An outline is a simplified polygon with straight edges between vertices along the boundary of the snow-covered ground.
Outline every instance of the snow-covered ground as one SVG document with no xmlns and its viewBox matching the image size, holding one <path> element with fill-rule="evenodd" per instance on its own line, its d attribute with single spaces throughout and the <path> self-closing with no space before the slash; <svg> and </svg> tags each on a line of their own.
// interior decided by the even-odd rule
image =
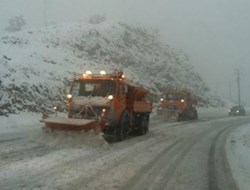
<svg viewBox="0 0 250 190">
<path fill-rule="evenodd" d="M 168 146 L 177 138 L 176 134 L 183 137 L 189 133 L 198 126 L 199 130 L 209 129 L 207 121 L 217 118 L 218 121 L 223 121 L 228 122 L 236 120 L 227 116 L 227 109 L 207 109 L 203 108 L 199 110 L 200 122 L 189 123 L 184 127 L 179 126 L 172 128 L 178 123 L 159 123 L 156 125 L 151 125 L 151 132 L 147 135 L 130 139 L 120 143 L 108 144 L 100 135 L 90 132 L 86 134 L 60 133 L 47 134 L 42 131 L 43 123 L 38 122 L 42 115 L 38 114 L 24 113 L 7 117 L 3 116 L 0 117 L 0 184 L 3 189 L 71 189 L 119 189 L 124 182 L 137 174 L 143 168 L 150 164 L 153 155 L 157 155 Z M 249 181 L 250 175 L 250 125 L 244 125 L 246 126 L 235 129 L 227 140 L 227 153 L 234 176 L 241 190 L 247 190 L 250 185 Z M 92 178 L 93 176 L 105 178 L 99 181 Z M 79 186 L 86 182 L 89 185 L 85 187 Z M 181 183 L 185 183 L 179 181 L 170 184 Z M 123 171 L 119 176 L 118 170 Z M 166 127 L 168 127 L 168 131 L 164 133 Z M 83 164 L 84 161 L 89 164 Z"/>
<path fill-rule="evenodd" d="M 39 128 L 41 126 L 39 122 L 39 121 L 41 118 L 41 114 L 37 113 L 27 113 L 23 112 L 25 113 L 16 114 L 12 114 L 7 117 L 5 116 L 0 116 L 0 128 L 1 132 L 0 134 L 9 133 L 20 131 L 22 131 L 26 129 L 30 130 Z"/>
<path fill-rule="evenodd" d="M 239 183 L 238 183 L 240 187 L 238 187 L 242 190 L 249 190 L 250 186 L 250 180 L 249 182 L 250 176 L 250 124 L 249 124 L 239 128 L 238 128 L 231 134 L 230 139 L 229 137 L 227 141 L 228 153 L 229 161 L 232 168 L 234 177 Z"/>
</svg>

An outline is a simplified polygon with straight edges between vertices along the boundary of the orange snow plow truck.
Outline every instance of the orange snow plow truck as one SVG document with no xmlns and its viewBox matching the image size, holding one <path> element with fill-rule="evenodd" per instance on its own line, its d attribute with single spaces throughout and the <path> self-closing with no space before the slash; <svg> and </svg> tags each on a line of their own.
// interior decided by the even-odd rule
<svg viewBox="0 0 250 190">
<path fill-rule="evenodd" d="M 147 97 L 148 91 L 141 87 L 136 86 L 128 82 L 122 72 L 115 72 L 107 75 L 105 71 L 101 71 L 100 74 L 93 74 L 88 70 L 85 74 L 76 76 L 72 82 L 69 88 L 67 97 L 68 101 L 68 118 L 53 117 L 44 119 L 41 121 L 45 123 L 45 126 L 51 129 L 68 130 L 81 130 L 88 131 L 92 129 L 98 129 L 105 133 L 116 134 L 118 140 L 124 140 L 126 136 L 130 131 L 134 131 L 139 135 L 143 135 L 147 133 L 149 124 L 149 116 L 152 110 L 152 106 L 151 102 L 147 101 Z"/>
<path fill-rule="evenodd" d="M 173 119 L 177 121 L 188 120 L 194 120 L 198 119 L 198 115 L 196 105 L 197 107 L 197 98 L 194 97 L 190 92 L 186 91 L 172 91 L 170 92 L 166 92 L 163 96 L 160 101 L 160 106 L 158 110 L 157 110 L 159 115 L 160 115 L 165 118 L 163 119 L 169 120 Z"/>
</svg>

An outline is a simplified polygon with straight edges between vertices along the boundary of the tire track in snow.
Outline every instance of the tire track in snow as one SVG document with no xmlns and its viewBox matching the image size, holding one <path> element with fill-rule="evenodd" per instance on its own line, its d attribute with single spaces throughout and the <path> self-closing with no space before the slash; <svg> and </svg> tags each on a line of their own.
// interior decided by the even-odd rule
<svg viewBox="0 0 250 190">
<path fill-rule="evenodd" d="M 0 143 L 7 143 L 5 142 L 15 141 L 23 139 L 22 137 L 17 137 L 19 138 L 8 139 L 0 140 Z"/>
<path fill-rule="evenodd" d="M 231 124 L 231 125 L 227 126 L 218 132 L 214 139 L 212 143 L 209 151 L 208 170 L 209 182 L 208 180 L 209 186 L 209 190 L 219 190 L 223 189 L 232 190 L 238 190 L 237 184 L 234 179 L 232 175 L 232 172 L 230 168 L 226 154 L 225 146 L 228 135 L 232 130 L 235 126 Z"/>
<path fill-rule="evenodd" d="M 22 160 L 29 159 L 36 157 L 39 157 L 49 153 L 50 152 L 55 150 L 55 148 L 51 148 L 44 146 L 35 146 L 30 148 L 24 149 L 22 149 L 17 151 L 13 151 L 8 153 L 2 154 L 0 156 L 1 161 L 8 162 L 13 162 Z"/>
<path fill-rule="evenodd" d="M 126 168 L 126 163 L 129 163 L 129 160 L 138 154 L 142 153 L 139 151 L 138 150 L 137 154 L 131 154 L 127 157 L 124 157 L 123 161 L 120 161 L 116 164 L 111 167 L 108 168 L 103 170 L 103 172 L 98 172 L 96 176 L 95 174 L 90 181 L 89 179 L 90 182 L 87 181 L 83 183 L 91 184 L 94 180 L 99 179 L 98 182 L 98 183 L 102 183 L 99 181 L 103 181 L 103 184 L 106 184 L 110 182 L 106 182 L 109 180 L 108 177 L 112 172 L 116 173 L 118 170 L 119 169 L 113 170 L 113 169 L 117 167 L 118 168 L 122 169 L 122 170 Z M 192 147 L 194 143 L 193 144 L 189 147 L 191 148 L 183 148 L 183 150 L 177 152 L 183 152 L 181 156 L 180 155 L 181 161 L 187 153 Z M 161 126 L 159 127 L 153 128 L 152 132 L 159 132 L 159 130 L 162 131 L 162 129 L 166 128 L 166 126 Z M 186 122 L 184 123 L 176 123 L 170 126 L 179 126 L 187 124 Z M 166 138 L 162 141 L 168 142 L 168 140 Z M 105 187 L 99 185 L 102 190 Z M 172 167 L 173 172 L 175 171 L 174 167 Z M 178 164 L 176 164 L 175 167 L 176 168 Z M 190 123 L 194 123 L 192 122 L 187 122 Z M 80 190 L 82 187 L 81 185 Z M 162 123 L 159 124 L 162 125 Z M 206 130 L 205 134 L 207 132 Z M 167 174 L 166 174 L 164 175 L 169 175 Z M 119 185 L 118 185 L 116 186 L 121 186 Z M 84 187 L 87 188 L 87 186 Z M 93 187 L 92 187 L 90 188 L 95 188 Z M 162 185 L 163 186 L 166 184 Z M 127 188 L 126 186 L 125 189 Z M 110 189 L 108 188 L 107 188 L 106 189 Z M 161 165 L 160 167 L 162 167 Z M 139 187 L 138 189 L 140 189 Z"/>
<path fill-rule="evenodd" d="M 143 140 L 141 140 L 132 146 L 130 146 L 131 144 L 120 150 L 118 149 L 117 151 L 117 148 L 106 154 L 91 163 L 88 165 L 92 165 L 99 162 L 99 160 L 107 160 L 107 163 L 103 166 L 97 168 L 99 169 L 94 171 L 91 176 L 83 178 L 82 176 L 78 176 L 75 180 L 71 181 L 70 184 L 62 184 L 62 189 L 68 189 L 64 187 L 68 185 L 68 188 L 78 189 L 82 189 L 84 185 L 87 190 L 90 183 L 96 183 L 96 180 L 101 178 L 106 175 L 109 171 L 116 170 L 117 167 L 125 163 L 126 163 L 132 158 L 138 154 L 145 151 L 145 148 L 149 149 L 156 146 L 159 146 L 159 144 L 166 141 L 167 140 L 163 138 L 161 139 L 157 139 L 147 138 Z M 111 158 L 112 160 L 109 159 Z"/>
<path fill-rule="evenodd" d="M 154 190 L 155 189 L 163 189 L 166 187 L 169 180 L 182 160 L 183 160 L 185 156 L 193 146 L 195 144 L 195 140 L 190 139 L 192 140 L 179 140 L 172 144 L 172 146 L 168 147 L 153 160 L 146 165 L 129 181 L 120 189 L 124 190 L 129 189 L 133 190 L 150 189 Z"/>
<path fill-rule="evenodd" d="M 70 182 L 70 188 L 76 184 L 85 181 L 83 177 L 75 174 L 75 173 L 86 174 L 90 170 L 92 165 L 96 166 L 96 164 L 101 164 L 99 168 L 103 168 L 103 163 L 99 160 L 105 160 L 106 156 L 111 165 L 106 165 L 110 168 L 114 168 L 123 162 L 127 161 L 130 156 L 134 154 L 137 154 L 139 150 L 144 150 L 142 147 L 148 146 L 144 144 L 146 143 L 150 145 L 150 146 L 154 146 L 165 140 L 164 138 L 158 139 L 151 138 L 146 135 L 146 136 L 137 137 L 141 140 L 136 143 L 132 142 L 136 139 L 132 139 L 121 143 L 114 144 L 117 146 L 112 147 L 108 150 L 102 150 L 100 154 L 94 154 L 94 157 L 90 155 L 86 157 L 79 157 L 72 160 L 64 161 L 51 167 L 47 169 L 45 168 L 41 168 L 42 170 L 37 173 L 32 172 L 32 176 L 22 176 L 22 181 L 25 182 L 27 188 L 41 187 L 46 183 L 53 184 L 51 181 L 67 177 L 68 174 L 72 177 L 71 180 L 73 183 Z M 25 185 L 22 183 L 20 184 L 14 181 L 19 181 L 19 177 L 17 175 L 16 178 L 10 179 L 2 185 L 7 186 L 13 183 L 16 185 L 13 187 L 17 188 Z M 105 172 L 105 168 L 100 170 L 97 170 L 97 173 L 93 175 L 101 175 Z M 63 184 L 62 189 L 65 185 L 63 180 L 61 183 Z M 21 169 L 25 172 L 25 168 Z M 57 187 L 61 185 L 60 184 L 58 186 L 54 185 Z M 125 142 L 125 147 L 123 146 Z M 67 182 L 67 178 L 65 181 Z M 82 168 L 80 167 L 85 166 Z M 76 178 L 76 180 L 73 179 Z"/>
<path fill-rule="evenodd" d="M 193 147 L 196 144 L 206 135 L 210 132 L 211 128 L 204 128 L 204 129 L 197 133 L 192 134 L 183 141 L 178 144 L 171 149 L 161 154 L 154 160 L 146 165 L 129 181 L 122 187 L 122 190 L 131 189 L 131 190 L 150 189 L 154 190 L 155 189 L 167 189 L 168 183 L 178 167 Z M 198 123 L 204 123 L 200 122 Z"/>
<path fill-rule="evenodd" d="M 106 172 L 107 174 L 107 171 L 111 171 L 115 169 L 116 169 L 116 167 L 123 164 L 128 162 L 130 159 L 144 151 L 144 149 L 138 148 L 137 148 L 132 151 L 134 152 L 128 152 L 127 155 L 120 160 L 118 160 L 110 165 L 108 168 L 104 168 L 95 175 L 91 177 L 92 178 L 87 180 L 84 182 L 88 184 L 95 183 L 96 178 L 97 179 L 100 179 L 103 175 L 104 177 Z M 162 151 L 156 156 L 157 157 L 152 160 L 159 159 L 157 158 L 166 152 L 166 151 L 170 150 L 170 149 L 181 141 L 183 140 L 181 139 L 175 141 Z M 165 141 L 167 141 L 163 139 L 160 141 L 158 141 L 154 143 L 147 147 L 147 149 L 151 149 L 150 148 L 155 146 L 159 146 L 159 144 Z M 81 189 L 80 187 L 77 189 Z M 146 146 L 145 144 L 144 146 Z M 152 162 L 151 160 L 150 162 Z"/>
</svg>

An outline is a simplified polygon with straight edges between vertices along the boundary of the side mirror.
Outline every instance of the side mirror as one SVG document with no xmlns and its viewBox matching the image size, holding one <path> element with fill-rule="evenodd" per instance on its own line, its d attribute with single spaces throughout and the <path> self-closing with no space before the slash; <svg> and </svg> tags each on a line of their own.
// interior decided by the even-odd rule
<svg viewBox="0 0 250 190">
<path fill-rule="evenodd" d="M 71 87 L 69 85 L 66 89 L 66 94 L 70 94 L 70 91 Z"/>
<path fill-rule="evenodd" d="M 128 90 L 128 89 L 127 85 L 124 85 L 124 93 L 127 94 Z"/>
<path fill-rule="evenodd" d="M 147 94 L 145 97 L 145 101 L 150 102 L 152 105 L 153 101 L 153 98 L 151 94 Z"/>
</svg>

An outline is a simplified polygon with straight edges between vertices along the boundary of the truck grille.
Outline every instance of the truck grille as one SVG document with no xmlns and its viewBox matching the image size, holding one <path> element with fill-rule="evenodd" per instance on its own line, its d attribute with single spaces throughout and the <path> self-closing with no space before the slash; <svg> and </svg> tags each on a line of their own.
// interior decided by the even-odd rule
<svg viewBox="0 0 250 190">
<path fill-rule="evenodd" d="M 80 118 L 93 119 L 97 119 L 100 115 L 102 111 L 102 109 L 105 107 L 100 107 L 94 106 L 96 107 L 88 106 L 84 106 L 79 109 L 75 109 L 71 110 L 71 114 L 73 118 L 77 118 L 82 119 Z"/>
<path fill-rule="evenodd" d="M 176 106 L 174 105 L 170 105 L 166 107 L 168 108 L 166 109 L 171 110 L 176 110 Z"/>
</svg>

